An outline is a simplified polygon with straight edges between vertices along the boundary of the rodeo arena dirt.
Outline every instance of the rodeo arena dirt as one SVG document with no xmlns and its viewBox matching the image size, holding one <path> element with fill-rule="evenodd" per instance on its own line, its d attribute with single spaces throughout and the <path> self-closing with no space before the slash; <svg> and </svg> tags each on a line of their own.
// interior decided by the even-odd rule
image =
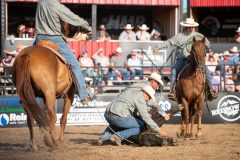
<svg viewBox="0 0 240 160">
<path fill-rule="evenodd" d="M 93 160 L 97 159 L 102 160 L 157 160 L 161 159 L 168 160 L 182 160 L 186 159 L 193 160 L 240 160 L 240 137 L 239 132 L 240 128 L 239 124 L 219 124 L 209 125 L 207 124 L 203 125 L 203 134 L 202 139 L 190 140 L 177 139 L 176 134 L 181 126 L 168 124 L 163 126 L 163 127 L 169 136 L 173 136 L 178 145 L 172 146 L 143 147 L 136 144 L 125 144 L 121 146 L 106 145 L 100 146 L 96 145 L 96 141 L 105 128 L 105 126 L 77 126 L 79 127 L 70 126 L 66 127 L 65 136 L 65 142 L 61 144 L 55 149 L 53 150 L 45 146 L 42 141 L 43 137 L 38 128 L 34 128 L 36 139 L 36 143 L 38 144 L 39 150 L 35 152 L 30 152 L 29 139 L 29 132 L 27 127 L 21 128 L 0 128 L 0 159 L 6 160 L 19 159 L 26 160 L 41 159 L 45 160 L 78 159 L 88 159 Z"/>
</svg>

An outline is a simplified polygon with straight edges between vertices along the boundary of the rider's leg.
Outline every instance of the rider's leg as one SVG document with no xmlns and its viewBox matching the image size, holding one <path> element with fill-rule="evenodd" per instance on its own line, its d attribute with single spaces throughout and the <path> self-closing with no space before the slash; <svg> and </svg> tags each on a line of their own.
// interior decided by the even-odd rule
<svg viewBox="0 0 240 160">
<path fill-rule="evenodd" d="M 37 35 L 34 43 L 38 43 L 40 41 L 45 40 L 49 40 L 57 44 L 59 48 L 59 51 L 64 57 L 70 66 L 77 81 L 76 80 L 77 86 L 77 93 L 81 101 L 88 101 L 90 100 L 88 92 L 86 86 L 83 74 L 82 73 L 81 69 L 73 53 L 67 45 L 67 43 L 63 40 L 62 36 L 55 36 Z"/>
<path fill-rule="evenodd" d="M 209 69 L 206 67 L 206 77 L 208 86 L 208 90 L 209 94 L 208 92 L 209 96 L 208 94 L 208 100 L 212 100 L 217 98 L 218 97 L 218 93 L 213 89 L 211 81 L 211 77 Z"/>
<path fill-rule="evenodd" d="M 171 78 L 171 85 L 172 85 L 170 90 L 170 94 L 169 92 L 168 97 L 172 99 L 176 99 L 175 88 L 176 83 L 176 79 L 178 74 L 181 70 L 186 64 L 187 63 L 187 59 L 183 58 L 179 59 L 177 59 L 177 61 L 173 68 Z"/>
</svg>

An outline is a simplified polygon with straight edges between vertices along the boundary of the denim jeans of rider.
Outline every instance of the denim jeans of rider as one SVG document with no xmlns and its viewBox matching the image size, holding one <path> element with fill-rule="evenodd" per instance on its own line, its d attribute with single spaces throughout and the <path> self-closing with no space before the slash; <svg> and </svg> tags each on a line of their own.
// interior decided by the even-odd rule
<svg viewBox="0 0 240 160">
<path fill-rule="evenodd" d="M 81 100 L 88 96 L 88 92 L 86 86 L 83 74 L 82 73 L 81 69 L 78 62 L 75 57 L 73 52 L 70 49 L 67 44 L 63 39 L 62 36 L 58 36 L 42 35 L 37 35 L 35 40 L 34 44 L 36 44 L 41 41 L 45 40 L 49 40 L 57 44 L 59 48 L 59 51 L 64 57 L 70 66 L 71 70 L 72 70 L 75 77 L 77 81 L 78 85 L 75 86 L 78 86 L 77 91 L 77 93 L 80 99 Z"/>
<path fill-rule="evenodd" d="M 130 137 L 131 136 L 139 134 L 141 130 L 142 130 L 144 126 L 144 122 L 141 120 L 130 115 L 126 117 L 121 117 L 119 116 L 106 113 L 104 115 L 108 123 L 109 123 L 109 127 L 106 128 L 104 132 L 101 136 L 101 138 L 105 141 L 109 140 L 112 134 L 114 134 L 114 132 L 121 137 L 121 139 L 125 138 L 126 139 Z"/>
<path fill-rule="evenodd" d="M 187 63 L 187 59 L 185 58 L 179 58 L 181 59 L 177 59 L 176 65 L 175 63 L 173 70 L 172 71 L 171 79 L 171 83 L 172 85 L 175 81 L 178 75 L 181 70 Z M 206 71 L 206 76 L 208 83 L 212 84 L 211 83 L 211 77 L 210 72 L 208 68 L 209 67 L 205 67 Z"/>
</svg>

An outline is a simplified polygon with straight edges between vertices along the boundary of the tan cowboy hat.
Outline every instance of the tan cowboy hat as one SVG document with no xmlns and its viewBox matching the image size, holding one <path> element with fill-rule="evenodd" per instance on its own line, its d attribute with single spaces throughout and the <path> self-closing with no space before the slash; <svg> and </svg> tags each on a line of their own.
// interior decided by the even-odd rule
<svg viewBox="0 0 240 160">
<path fill-rule="evenodd" d="M 149 79 L 155 80 L 156 81 L 163 86 L 164 86 L 164 84 L 162 80 L 161 81 L 161 76 L 159 74 L 155 73 L 151 73 L 151 76 L 150 74 Z"/>
<path fill-rule="evenodd" d="M 122 53 L 122 51 L 121 47 L 118 47 L 115 52 L 120 53 Z"/>
<path fill-rule="evenodd" d="M 154 102 L 155 100 L 155 96 L 154 98 L 155 91 L 151 86 L 147 85 L 143 87 L 143 91 L 149 95 Z"/>
<path fill-rule="evenodd" d="M 231 52 L 235 53 L 238 52 L 238 47 L 237 46 L 233 46 L 232 50 L 231 48 L 230 51 Z"/>
<path fill-rule="evenodd" d="M 148 28 L 146 24 L 142 24 L 142 26 L 138 27 L 142 30 L 148 30 L 149 28 L 149 26 Z"/>
<path fill-rule="evenodd" d="M 240 32 L 240 27 L 237 27 L 239 28 L 235 31 L 238 33 Z"/>
<path fill-rule="evenodd" d="M 193 18 L 186 18 L 186 20 L 182 22 L 180 22 L 180 26 L 181 25 L 185 27 L 196 27 L 200 25 L 196 22 L 195 22 Z"/>
<path fill-rule="evenodd" d="M 131 24 L 127 24 L 124 28 L 124 29 L 131 30 L 135 27 L 130 26 L 132 25 Z"/>
</svg>

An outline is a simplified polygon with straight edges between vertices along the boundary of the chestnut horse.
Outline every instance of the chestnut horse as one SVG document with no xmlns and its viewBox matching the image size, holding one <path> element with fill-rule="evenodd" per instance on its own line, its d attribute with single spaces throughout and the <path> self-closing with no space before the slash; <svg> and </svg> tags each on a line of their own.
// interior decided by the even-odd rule
<svg viewBox="0 0 240 160">
<path fill-rule="evenodd" d="M 190 58 L 189 56 L 190 63 L 186 65 L 182 71 L 180 72 L 178 77 L 176 89 L 178 102 L 179 104 L 183 104 L 184 108 L 181 112 L 182 114 L 181 136 L 185 137 L 186 139 L 193 138 L 193 130 L 195 118 L 195 117 L 198 112 L 198 124 L 196 136 L 199 137 L 202 135 L 201 131 L 202 125 L 201 120 L 202 122 L 202 113 L 203 105 L 205 97 L 205 86 L 206 82 L 205 77 L 205 51 L 206 47 L 205 42 L 205 37 L 202 38 L 202 40 L 197 40 L 194 36 L 192 46 L 190 53 Z M 191 126 L 190 124 L 191 121 Z"/>
<path fill-rule="evenodd" d="M 66 64 L 53 53 L 54 52 L 50 47 L 58 51 L 57 45 L 51 42 L 47 42 L 48 47 L 44 47 L 39 45 L 35 46 L 31 46 L 24 49 L 20 52 L 16 59 L 14 63 L 13 70 L 13 81 L 15 85 L 23 107 L 27 115 L 27 123 L 30 133 L 30 138 L 31 146 L 33 150 L 37 150 L 37 147 L 34 141 L 33 125 L 35 120 L 40 129 L 43 131 L 46 145 L 50 145 L 52 147 L 56 146 L 58 143 L 64 140 L 64 132 L 67 121 L 67 116 L 74 97 L 74 88 L 72 75 L 70 70 L 67 64 Z M 56 121 L 55 106 L 56 97 L 60 97 L 60 96 L 64 98 L 65 104 L 64 103 L 63 113 L 60 121 L 61 125 L 61 130 L 59 138 L 56 133 L 55 126 Z M 43 97 L 45 104 L 45 109 L 40 108 L 36 101 L 36 97 Z M 51 138 L 48 137 L 50 132 Z"/>
</svg>

